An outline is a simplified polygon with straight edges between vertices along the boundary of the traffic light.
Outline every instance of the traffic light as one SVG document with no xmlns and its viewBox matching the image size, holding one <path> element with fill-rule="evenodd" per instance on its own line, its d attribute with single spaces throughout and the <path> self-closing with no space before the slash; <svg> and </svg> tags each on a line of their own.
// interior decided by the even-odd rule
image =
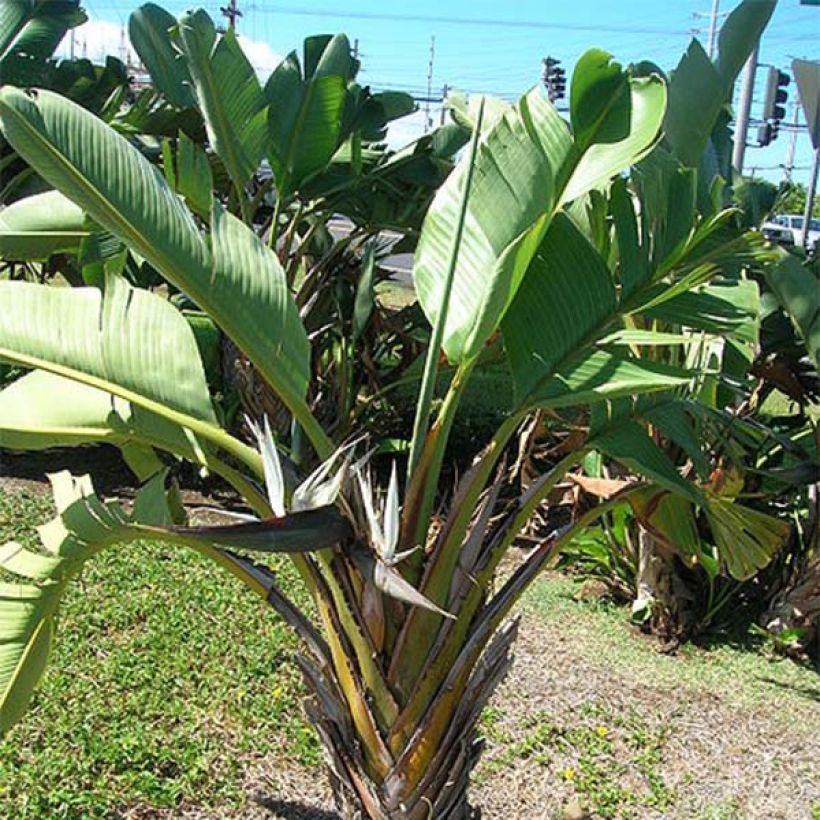
<svg viewBox="0 0 820 820">
<path fill-rule="evenodd" d="M 768 71 L 762 118 L 766 120 L 781 120 L 785 115 L 785 106 L 788 96 L 786 89 L 790 81 L 789 75 L 771 66 Z"/>
<path fill-rule="evenodd" d="M 771 122 L 766 122 L 758 127 L 757 137 L 759 147 L 765 147 L 778 138 L 780 123 L 778 119 Z"/>
<path fill-rule="evenodd" d="M 560 67 L 560 60 L 551 57 L 547 57 L 542 60 L 543 65 L 542 74 L 542 80 L 547 90 L 550 101 L 554 102 L 564 97 L 566 89 L 566 73 L 564 69 Z"/>
</svg>

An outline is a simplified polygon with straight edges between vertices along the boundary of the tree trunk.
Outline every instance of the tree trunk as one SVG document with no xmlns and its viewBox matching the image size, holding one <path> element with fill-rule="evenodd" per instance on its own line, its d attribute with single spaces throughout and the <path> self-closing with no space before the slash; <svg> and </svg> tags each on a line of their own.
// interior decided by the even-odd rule
<svg viewBox="0 0 820 820">
<path fill-rule="evenodd" d="M 806 528 L 806 537 L 809 549 L 796 574 L 782 591 L 775 597 L 761 622 L 769 632 L 775 636 L 782 635 L 791 630 L 798 630 L 802 633 L 794 645 L 798 652 L 806 652 L 820 656 L 820 520 L 818 516 L 818 489 L 816 485 L 810 488 L 809 499 L 811 512 Z"/>
<path fill-rule="evenodd" d="M 314 697 L 308 705 L 309 716 L 317 728 L 324 746 L 337 808 L 343 817 L 373 820 L 462 820 L 480 817 L 480 812 L 470 807 L 468 800 L 469 777 L 483 750 L 484 741 L 477 736 L 477 722 L 484 707 L 512 663 L 511 649 L 517 633 L 517 619 L 501 627 L 473 669 L 462 697 L 448 703 L 453 687 L 446 681 L 425 713 L 415 725 L 406 744 L 393 755 L 386 771 L 379 773 L 368 763 L 365 745 L 354 729 L 352 715 L 333 677 L 302 657 L 299 662 Z M 419 765 L 417 754 L 425 745 L 419 741 L 428 735 L 432 720 L 444 727 L 442 739 L 432 742 L 433 754 L 425 764 Z"/>
<path fill-rule="evenodd" d="M 639 568 L 637 580 L 637 595 L 632 607 L 633 615 L 643 615 L 643 623 L 647 624 L 651 632 L 667 639 L 677 639 L 686 631 L 688 618 L 687 604 L 691 599 L 691 592 L 675 570 L 673 550 L 662 540 L 641 526 L 638 533 L 639 553 Z"/>
</svg>

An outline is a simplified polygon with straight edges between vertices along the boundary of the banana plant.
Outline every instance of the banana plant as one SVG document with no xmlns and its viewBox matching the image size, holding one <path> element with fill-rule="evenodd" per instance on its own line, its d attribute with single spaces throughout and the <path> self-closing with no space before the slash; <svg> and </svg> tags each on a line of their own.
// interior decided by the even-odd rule
<svg viewBox="0 0 820 820">
<path fill-rule="evenodd" d="M 724 114 L 736 76 L 773 11 L 773 3 L 742 3 L 727 17 L 714 64 L 694 40 L 672 75 L 662 144 L 637 165 L 629 180 L 620 179 L 574 215 L 628 290 L 644 277 L 655 277 L 663 269 L 674 279 L 689 284 L 683 291 L 630 317 L 629 327 L 615 337 L 645 360 L 712 371 L 688 390 L 679 390 L 676 401 L 649 414 L 653 439 L 693 482 L 709 488 L 712 476 L 745 469 L 754 464 L 753 451 L 725 441 L 749 407 L 744 401 L 752 391 L 749 371 L 758 346 L 760 271 L 773 279 L 790 280 L 776 250 L 763 248 L 758 232 L 743 230 L 748 215 L 727 208 L 731 169 L 719 160 L 718 145 L 732 144 L 725 132 Z M 788 535 L 788 528 L 757 517 L 754 510 L 738 506 L 735 511 L 747 521 L 733 545 L 724 532 L 684 500 L 662 501 L 663 490 L 631 519 L 632 543 L 638 545 L 634 567 L 635 610 L 648 626 L 678 638 L 694 625 L 691 619 L 692 602 L 699 597 L 698 583 L 711 591 L 716 581 L 744 582 L 769 563 Z M 676 503 L 673 527 L 659 525 L 671 504 Z M 747 527 L 757 547 L 744 540 Z"/>
<path fill-rule="evenodd" d="M 493 582 L 500 563 L 536 508 L 589 451 L 599 448 L 674 496 L 681 496 L 728 531 L 739 521 L 734 506 L 685 480 L 646 431 L 650 413 L 700 376 L 693 367 L 655 362 L 620 342 L 635 320 L 704 284 L 724 263 L 701 259 L 694 275 L 674 276 L 666 266 L 615 272 L 578 223 L 576 207 L 652 152 L 660 137 L 667 101 L 666 83 L 658 74 L 625 71 L 608 53 L 595 49 L 581 56 L 573 76 L 568 123 L 537 88 L 485 120 L 480 102 L 468 154 L 437 192 L 422 225 L 413 276 L 431 330 L 404 482 L 395 467 L 384 493 L 368 471 L 367 441 L 335 442 L 305 400 L 311 375 L 310 344 L 280 258 L 244 221 L 215 197 L 195 214 L 133 144 L 82 108 L 46 90 L 0 89 L 0 121 L 5 138 L 48 183 L 184 293 L 221 328 L 281 400 L 321 464 L 301 483 L 284 457 L 297 443 L 274 437 L 264 419 L 254 420 L 256 448 L 225 431 L 212 404 L 191 326 L 161 293 L 135 289 L 122 277 L 122 255 L 108 259 L 95 287 L 53 288 L 26 282 L 0 281 L 0 359 L 34 370 L 0 394 L 0 435 L 19 448 L 109 440 L 121 448 L 147 481 L 130 516 L 98 499 L 85 479 L 55 478 L 58 518 L 42 529 L 43 550 L 29 551 L 10 544 L 0 562 L 20 582 L 3 585 L 0 624 L 5 647 L 0 672 L 0 723 L 4 729 L 19 718 L 45 666 L 62 588 L 99 550 L 132 540 L 180 543 L 210 557 L 277 610 L 302 637 L 307 653 L 297 659 L 313 697 L 308 709 L 328 753 L 329 771 L 339 807 L 348 816 L 382 818 L 468 817 L 468 779 L 482 749 L 476 730 L 478 715 L 509 666 L 518 621 L 509 615 L 520 595 L 564 544 L 626 497 L 636 499 L 645 488 L 638 482 L 545 538 L 497 589 Z M 514 386 L 513 408 L 451 492 L 441 470 L 456 410 L 488 344 L 503 343 Z M 536 410 L 589 416 L 577 445 L 508 506 L 498 499 L 505 451 L 523 420 Z M 222 476 L 248 504 L 254 519 L 207 529 L 173 523 L 163 508 L 169 493 L 163 464 L 183 458 Z M 313 598 L 315 623 L 285 598 L 263 564 L 273 550 L 288 553 Z M 706 229 L 681 239 L 687 252 L 707 254 Z M 443 354 L 452 374 L 441 402 L 433 400 Z M 725 308 L 732 295 L 713 296 Z"/>
<path fill-rule="evenodd" d="M 413 98 L 398 92 L 373 93 L 355 82 L 358 66 L 345 35 L 306 38 L 302 59 L 292 52 L 263 84 L 232 30 L 219 37 L 213 20 L 201 9 L 176 18 L 151 2 L 135 10 L 129 21 L 129 35 L 154 84 L 127 103 L 114 100 L 102 118 L 137 144 L 197 218 L 210 223 L 212 196 L 278 252 L 312 342 L 313 376 L 307 401 L 325 419 L 350 406 L 362 385 L 389 368 L 380 366 L 387 357 L 377 354 L 368 369 L 359 364 L 363 347 L 385 350 L 393 346 L 392 320 L 372 297 L 375 276 L 360 275 L 359 261 L 384 227 L 407 235 L 412 250 L 425 211 L 435 191 L 453 167 L 452 158 L 465 142 L 465 129 L 449 125 L 394 154 L 382 145 L 388 123 L 414 110 Z M 58 268 L 71 284 L 99 282 L 102 261 L 122 252 L 122 246 L 72 202 L 54 191 L 43 194 L 55 207 L 47 212 L 38 196 L 27 197 L 9 208 L 0 222 L 0 256 L 15 274 L 44 279 Z M 279 425 L 281 403 L 255 368 L 229 343 L 223 344 L 221 366 L 248 411 L 263 405 Z M 153 262 L 132 253 L 126 260 L 126 275 L 133 284 L 157 284 Z M 356 314 L 366 325 L 351 339 L 344 334 L 353 322 L 353 295 L 357 292 L 374 307 Z M 328 228 L 328 221 L 339 214 L 349 216 L 354 224 L 348 234 L 337 239 Z M 336 385 L 348 394 L 336 397 Z"/>
<path fill-rule="evenodd" d="M 22 84 L 39 75 L 45 63 L 57 47 L 67 31 L 85 22 L 87 18 L 80 6 L 80 0 L 60 0 L 56 2 L 42 2 L 38 0 L 7 0 L 0 9 L 0 83 Z"/>
</svg>

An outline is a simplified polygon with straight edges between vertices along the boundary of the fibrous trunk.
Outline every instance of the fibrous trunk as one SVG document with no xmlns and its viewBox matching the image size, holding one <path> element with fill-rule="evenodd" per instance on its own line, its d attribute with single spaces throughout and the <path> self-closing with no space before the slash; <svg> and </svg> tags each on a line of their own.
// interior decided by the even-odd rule
<svg viewBox="0 0 820 820">
<path fill-rule="evenodd" d="M 632 608 L 634 614 L 643 614 L 652 632 L 666 638 L 676 638 L 686 630 L 687 612 L 687 605 L 691 600 L 691 593 L 675 570 L 674 553 L 667 543 L 641 526 L 638 537 L 639 549 L 639 570 L 637 580 L 637 595 Z"/>
<path fill-rule="evenodd" d="M 472 671 L 462 696 L 447 706 L 452 689 L 447 680 L 415 727 L 403 747 L 391 754 L 386 771 L 377 771 L 369 758 L 371 750 L 365 748 L 354 727 L 354 721 L 343 695 L 334 681 L 336 676 L 301 657 L 299 662 L 314 696 L 307 709 L 324 745 L 337 807 L 344 818 L 370 818 L 374 820 L 464 820 L 479 814 L 468 805 L 467 792 L 470 774 L 482 753 L 483 741 L 477 734 L 477 722 L 482 710 L 508 669 L 512 660 L 511 649 L 517 633 L 517 620 L 511 620 L 499 630 Z M 447 727 L 428 762 L 421 767 L 418 759 L 426 757 L 425 743 L 432 719 Z"/>
<path fill-rule="evenodd" d="M 786 586 L 774 599 L 762 620 L 764 626 L 773 635 L 778 636 L 790 631 L 797 631 L 801 634 L 795 646 L 800 650 L 820 655 L 820 519 L 818 515 L 817 485 L 810 488 L 809 499 L 811 512 L 806 527 L 806 541 L 809 547 L 808 552 L 794 576 Z"/>
</svg>

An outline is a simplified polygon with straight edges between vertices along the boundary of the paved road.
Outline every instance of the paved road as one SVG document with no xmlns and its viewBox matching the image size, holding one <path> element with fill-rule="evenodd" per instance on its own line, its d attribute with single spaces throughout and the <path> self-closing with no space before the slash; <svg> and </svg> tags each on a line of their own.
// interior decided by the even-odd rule
<svg viewBox="0 0 820 820">
<path fill-rule="evenodd" d="M 401 253 L 385 257 L 380 264 L 381 268 L 390 272 L 392 280 L 397 284 L 409 288 L 413 287 L 412 279 L 413 253 Z M 338 239 L 348 235 L 353 228 L 353 222 L 343 217 L 333 217 L 328 224 L 331 234 Z M 402 235 L 392 231 L 383 231 L 381 237 L 386 240 L 398 241 Z"/>
</svg>

